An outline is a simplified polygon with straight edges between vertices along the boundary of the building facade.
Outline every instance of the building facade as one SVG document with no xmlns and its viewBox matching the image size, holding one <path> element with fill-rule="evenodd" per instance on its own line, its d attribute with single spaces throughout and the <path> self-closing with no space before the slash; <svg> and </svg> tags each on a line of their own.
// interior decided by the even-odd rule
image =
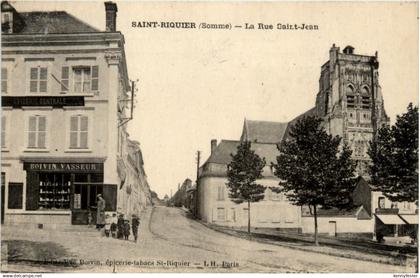
<svg viewBox="0 0 420 278">
<path fill-rule="evenodd" d="M 301 212 L 300 207 L 291 205 L 282 193 L 275 193 L 269 188 L 278 186 L 279 180 L 274 174 L 274 168 L 270 165 L 276 161 L 277 152 L 277 145 L 280 141 L 286 128 L 286 124 L 281 123 L 245 120 L 241 140 L 246 140 L 251 141 L 251 148 L 258 155 L 266 160 L 266 165 L 263 170 L 263 178 L 256 181 L 266 187 L 264 199 L 258 202 L 251 203 L 251 208 L 250 215 L 252 228 L 265 229 L 274 229 L 282 231 L 289 231 L 298 232 L 301 226 Z M 240 141 L 222 140 L 218 145 L 216 140 L 211 140 L 211 154 L 207 161 L 200 168 L 199 182 L 196 190 L 198 218 L 205 222 L 212 223 L 217 225 L 233 227 L 246 227 L 248 223 L 248 210 L 247 203 L 237 204 L 231 201 L 229 197 L 229 190 L 227 186 L 227 166 L 232 160 L 231 154 L 235 154 Z"/>
<path fill-rule="evenodd" d="M 106 31 L 97 30 L 64 11 L 20 13 L 6 1 L 1 2 L 2 29 L 2 159 L 1 163 L 2 181 L 5 199 L 2 205 L 4 223 L 49 227 L 73 224 L 87 224 L 89 212 L 95 211 L 97 194 L 102 194 L 106 202 L 106 211 L 127 212 L 126 204 L 120 202 L 128 192 L 123 186 L 122 173 L 126 172 L 125 165 L 119 162 L 126 156 L 127 148 L 126 118 L 130 88 L 124 47 L 124 37 L 116 28 L 117 5 L 111 2 L 105 2 Z"/>
</svg>

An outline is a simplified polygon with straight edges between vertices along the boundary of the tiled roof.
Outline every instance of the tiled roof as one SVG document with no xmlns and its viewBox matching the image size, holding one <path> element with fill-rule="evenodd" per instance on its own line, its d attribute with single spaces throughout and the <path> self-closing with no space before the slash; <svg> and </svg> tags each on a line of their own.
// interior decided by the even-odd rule
<svg viewBox="0 0 420 278">
<path fill-rule="evenodd" d="M 283 141 L 289 139 L 290 137 L 289 132 L 291 127 L 299 120 L 306 116 L 316 116 L 317 112 L 316 107 L 314 107 L 296 117 L 287 124 L 287 127 L 285 131 L 284 135 L 282 139 Z"/>
<path fill-rule="evenodd" d="M 232 159 L 230 154 L 235 154 L 237 150 L 237 146 L 241 143 L 239 141 L 227 140 L 222 140 L 217 146 L 213 153 L 210 156 L 206 163 L 228 164 L 230 163 Z"/>
<path fill-rule="evenodd" d="M 206 163 L 229 164 L 232 159 L 231 154 L 235 154 L 240 143 L 239 141 L 226 140 L 222 140 L 218 145 L 215 150 L 213 154 L 212 153 Z M 266 159 L 266 165 L 270 165 L 272 163 L 276 162 L 276 157 L 278 154 L 277 146 L 274 144 L 270 144 L 252 143 L 251 141 L 251 148 L 257 154 L 261 157 Z"/>
<path fill-rule="evenodd" d="M 277 143 L 281 142 L 288 123 L 277 122 L 263 121 L 254 121 L 245 119 L 244 127 L 244 131 L 246 138 L 240 138 L 246 140 L 253 142 L 264 143 Z"/>
<path fill-rule="evenodd" d="M 340 210 L 336 208 L 326 209 L 317 209 L 317 216 L 324 217 L 356 217 L 359 219 L 370 219 L 369 215 L 363 206 L 358 206 L 347 210 L 345 209 Z M 314 216 L 310 213 L 309 209 L 304 209 L 306 210 L 302 210 L 302 215 L 306 217 L 309 216 Z"/>
<path fill-rule="evenodd" d="M 19 14 L 24 22 L 26 26 L 18 33 L 30 34 L 73 33 L 83 33 L 100 32 L 99 30 L 93 27 L 71 15 L 64 11 L 53 11 L 49 12 L 23 12 Z"/>
</svg>

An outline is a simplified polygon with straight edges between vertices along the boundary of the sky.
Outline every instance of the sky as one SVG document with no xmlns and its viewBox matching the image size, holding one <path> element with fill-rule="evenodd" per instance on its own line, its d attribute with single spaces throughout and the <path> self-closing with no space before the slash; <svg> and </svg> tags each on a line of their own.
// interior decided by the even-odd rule
<svg viewBox="0 0 420 278">
<path fill-rule="evenodd" d="M 355 54 L 374 55 L 377 50 L 380 64 L 379 77 L 387 113 L 393 123 L 397 114 L 404 113 L 409 102 L 418 103 L 418 4 L 393 2 L 354 2 L 350 3 L 322 2 L 289 2 L 285 3 L 263 2 L 152 2 L 118 1 L 117 28 L 125 36 L 125 47 L 129 76 L 133 80 L 139 79 L 134 118 L 128 125 L 130 137 L 140 142 L 150 187 L 161 197 L 177 190 L 178 184 L 188 178 L 196 180 L 196 150 L 202 151 L 202 163 L 210 156 L 210 139 L 226 139 L 239 140 L 244 119 L 286 122 L 314 106 L 317 92 L 321 65 L 328 60 L 329 50 L 333 43 L 342 49 L 349 44 L 355 47 Z M 18 11 L 53 10 L 64 10 L 100 30 L 105 30 L 105 16 L 104 5 L 102 1 L 46 2 L 10 1 Z M 276 25 L 280 23 L 318 25 L 318 31 L 300 30 L 284 30 L 196 29 L 132 28 L 132 21 L 147 21 L 170 22 L 174 21 L 239 25 L 260 23 Z"/>
</svg>

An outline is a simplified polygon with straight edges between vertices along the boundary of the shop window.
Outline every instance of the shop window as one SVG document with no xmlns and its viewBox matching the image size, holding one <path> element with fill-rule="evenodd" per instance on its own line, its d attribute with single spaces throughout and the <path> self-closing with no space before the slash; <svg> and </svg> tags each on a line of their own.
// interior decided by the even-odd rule
<svg viewBox="0 0 420 278">
<path fill-rule="evenodd" d="M 3 94 L 8 93 L 8 72 L 7 68 L 3 67 L 1 69 L 1 93 Z"/>
<path fill-rule="evenodd" d="M 70 148 L 73 149 L 87 149 L 88 147 L 88 118 L 87 116 L 79 115 L 75 115 L 77 116 L 72 116 L 70 119 Z"/>
<path fill-rule="evenodd" d="M 48 71 L 47 67 L 33 67 L 31 68 L 30 69 L 30 92 L 33 93 L 46 93 L 47 91 L 47 87 Z"/>
<path fill-rule="evenodd" d="M 3 116 L 1 118 L 1 148 L 6 148 L 6 118 L 7 117 Z"/>
<path fill-rule="evenodd" d="M 28 139 L 28 148 L 46 148 L 46 130 L 47 120 L 45 116 L 36 115 L 34 116 L 30 116 L 29 118 Z"/>
<path fill-rule="evenodd" d="M 225 209 L 223 208 L 217 208 L 217 220 L 224 221 L 225 219 Z"/>
<path fill-rule="evenodd" d="M 218 188 L 218 201 L 222 201 L 225 200 L 225 186 L 221 185 L 219 185 Z"/>
<path fill-rule="evenodd" d="M 71 175 L 62 173 L 39 173 L 39 200 L 38 207 L 41 209 L 69 209 L 70 207 L 71 180 Z"/>
</svg>

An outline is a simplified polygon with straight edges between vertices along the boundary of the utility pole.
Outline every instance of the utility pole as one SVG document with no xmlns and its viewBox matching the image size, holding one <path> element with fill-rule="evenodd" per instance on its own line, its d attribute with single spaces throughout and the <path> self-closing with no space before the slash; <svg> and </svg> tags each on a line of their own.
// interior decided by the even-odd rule
<svg viewBox="0 0 420 278">
<path fill-rule="evenodd" d="M 197 151 L 197 155 L 196 160 L 197 164 L 196 177 L 196 181 L 198 185 L 199 174 L 200 160 L 200 158 L 201 152 L 199 151 Z"/>
</svg>

